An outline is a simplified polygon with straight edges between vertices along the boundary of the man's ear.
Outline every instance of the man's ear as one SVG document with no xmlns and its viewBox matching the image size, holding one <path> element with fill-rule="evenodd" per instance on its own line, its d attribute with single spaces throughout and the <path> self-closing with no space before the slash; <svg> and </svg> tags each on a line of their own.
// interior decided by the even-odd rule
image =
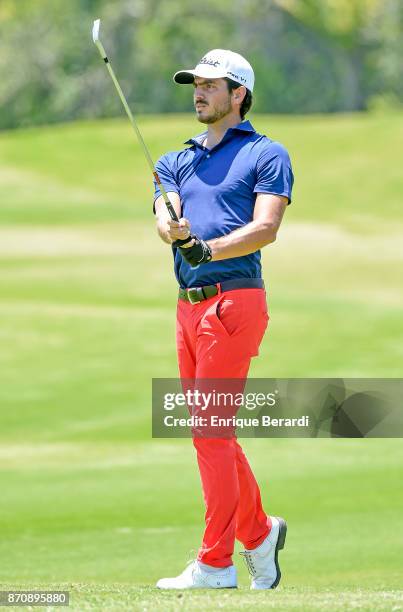
<svg viewBox="0 0 403 612">
<path fill-rule="evenodd" d="M 246 90 L 245 86 L 241 86 L 238 88 L 233 90 L 232 93 L 234 100 L 241 105 L 246 95 Z"/>
</svg>

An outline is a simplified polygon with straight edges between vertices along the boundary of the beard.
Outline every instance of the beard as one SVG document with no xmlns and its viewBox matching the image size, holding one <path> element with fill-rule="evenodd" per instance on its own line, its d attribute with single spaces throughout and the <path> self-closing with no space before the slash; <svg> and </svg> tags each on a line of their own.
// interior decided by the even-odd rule
<svg viewBox="0 0 403 612">
<path fill-rule="evenodd" d="M 198 122 L 205 124 L 212 124 L 218 121 L 230 113 L 232 110 L 230 99 L 230 96 L 227 101 L 221 104 L 210 109 L 207 105 L 196 111 Z"/>
</svg>

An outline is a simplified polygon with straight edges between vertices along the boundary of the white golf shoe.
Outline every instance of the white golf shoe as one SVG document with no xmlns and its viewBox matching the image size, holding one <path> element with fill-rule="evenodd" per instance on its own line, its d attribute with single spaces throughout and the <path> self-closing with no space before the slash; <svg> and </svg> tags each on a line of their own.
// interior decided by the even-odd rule
<svg viewBox="0 0 403 612">
<path fill-rule="evenodd" d="M 179 576 L 171 578 L 162 578 L 157 582 L 156 587 L 162 589 L 185 589 L 208 588 L 237 588 L 237 575 L 235 566 L 231 566 L 224 568 L 217 568 L 203 564 L 196 560 L 188 564 L 186 568 Z"/>
<path fill-rule="evenodd" d="M 285 538 L 286 538 L 287 526 L 285 520 L 279 517 L 270 517 L 272 522 L 272 528 L 269 534 L 263 542 L 256 548 L 252 550 L 246 550 L 240 553 L 244 557 L 248 570 L 252 577 L 251 585 L 251 589 L 275 589 L 280 582 L 281 574 L 278 562 L 278 551 L 284 548 Z"/>
</svg>

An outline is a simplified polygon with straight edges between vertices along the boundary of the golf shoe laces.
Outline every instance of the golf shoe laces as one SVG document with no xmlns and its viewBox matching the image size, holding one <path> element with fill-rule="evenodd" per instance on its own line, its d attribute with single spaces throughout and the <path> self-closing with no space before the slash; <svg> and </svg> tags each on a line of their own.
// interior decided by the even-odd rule
<svg viewBox="0 0 403 612">
<path fill-rule="evenodd" d="M 239 553 L 244 559 L 246 563 L 249 572 L 251 576 L 255 576 L 257 572 L 253 562 L 253 554 L 248 551 L 244 551 Z"/>
</svg>

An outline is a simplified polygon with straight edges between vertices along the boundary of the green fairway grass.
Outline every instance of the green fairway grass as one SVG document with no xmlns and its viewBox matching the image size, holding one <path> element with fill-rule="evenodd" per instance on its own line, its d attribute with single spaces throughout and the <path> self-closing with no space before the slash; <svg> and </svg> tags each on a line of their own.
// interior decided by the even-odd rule
<svg viewBox="0 0 403 612">
<path fill-rule="evenodd" d="M 284 579 L 275 592 L 251 593 L 240 555 L 235 554 L 240 587 L 236 592 L 161 593 L 152 588 L 159 577 L 178 574 L 196 553 L 202 532 L 204 508 L 191 440 L 151 440 L 151 378 L 177 376 L 174 338 L 176 291 L 169 248 L 156 237 L 151 208 L 153 191 L 149 170 L 127 120 L 109 120 L 0 133 L 0 487 L 0 588 L 64 588 L 71 591 L 72 609 L 199 610 L 223 609 L 328 610 L 403 610 L 401 545 L 403 540 L 402 440 L 245 440 L 244 446 L 259 479 L 266 511 L 287 518 L 289 529 L 286 546 L 280 557 Z M 398 161 L 403 142 L 403 114 L 300 117 L 252 116 L 255 127 L 287 145 L 295 167 L 296 189 L 276 243 L 265 249 L 263 259 L 271 321 L 259 357 L 252 365 L 251 377 L 401 377 L 403 364 L 402 279 L 403 179 Z M 139 122 L 154 159 L 167 150 L 181 149 L 183 141 L 202 130 L 192 116 L 142 117 Z"/>
</svg>

